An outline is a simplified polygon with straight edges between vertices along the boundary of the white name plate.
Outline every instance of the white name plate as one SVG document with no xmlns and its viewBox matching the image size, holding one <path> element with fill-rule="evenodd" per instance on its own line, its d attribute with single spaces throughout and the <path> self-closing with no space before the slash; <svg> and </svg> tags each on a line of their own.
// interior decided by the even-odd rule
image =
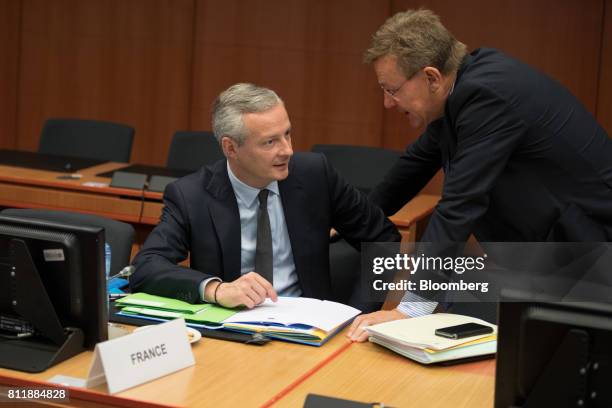
<svg viewBox="0 0 612 408">
<path fill-rule="evenodd" d="M 85 385 L 90 388 L 107 382 L 109 393 L 113 394 L 193 365 L 195 361 L 186 333 L 186 327 L 184 319 L 176 319 L 139 332 L 97 344 L 94 353 L 94 358 Z"/>
</svg>

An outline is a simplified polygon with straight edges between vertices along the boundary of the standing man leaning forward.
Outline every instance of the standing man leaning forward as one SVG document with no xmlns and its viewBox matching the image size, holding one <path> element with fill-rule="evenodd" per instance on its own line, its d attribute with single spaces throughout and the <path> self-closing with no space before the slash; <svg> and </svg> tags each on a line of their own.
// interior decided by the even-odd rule
<svg viewBox="0 0 612 408">
<path fill-rule="evenodd" d="M 412 127 L 426 127 L 420 137 L 410 146 L 370 197 L 388 214 L 393 214 L 418 193 L 441 167 L 445 174 L 442 196 L 422 237 L 423 242 L 465 242 L 472 233 L 480 242 L 612 241 L 612 142 L 590 113 L 566 88 L 540 72 L 494 49 L 477 49 L 467 55 L 466 46 L 454 38 L 430 10 L 410 10 L 394 15 L 374 34 L 371 46 L 365 53 L 364 60 L 373 64 L 378 81 L 384 93 L 384 106 L 405 114 Z M 431 313 L 436 306 L 434 302 L 409 302 L 415 296 L 408 293 L 396 310 L 378 312 L 358 317 L 348 332 L 352 339 L 362 341 L 368 338 L 362 327 L 385 321 Z"/>
<path fill-rule="evenodd" d="M 213 130 L 227 158 L 168 185 L 164 193 L 164 207 L 160 222 L 150 234 L 134 262 L 136 270 L 131 280 L 132 290 L 175 298 L 192 303 L 201 302 L 214 302 L 227 307 L 244 306 L 251 308 L 269 298 L 276 300 L 277 295 L 333 299 L 329 269 L 329 230 L 333 227 L 358 248 L 360 242 L 396 242 L 401 236 L 380 209 L 372 204 L 360 193 L 340 178 L 322 155 L 311 153 L 292 153 L 291 125 L 284 103 L 272 90 L 249 84 L 235 84 L 219 95 L 213 107 Z M 177 265 L 190 255 L 190 267 Z M 355 281 L 342 283 L 353 285 L 359 278 L 359 271 L 355 271 Z"/>
</svg>

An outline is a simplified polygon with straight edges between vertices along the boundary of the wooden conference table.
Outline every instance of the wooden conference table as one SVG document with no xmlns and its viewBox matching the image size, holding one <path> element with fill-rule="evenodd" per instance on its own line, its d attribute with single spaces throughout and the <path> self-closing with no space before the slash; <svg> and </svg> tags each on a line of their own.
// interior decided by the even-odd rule
<svg viewBox="0 0 612 408">
<path fill-rule="evenodd" d="M 134 250 L 137 250 L 153 227 L 157 224 L 163 207 L 162 193 L 120 188 L 109 187 L 110 178 L 97 176 L 97 174 L 119 169 L 128 164 L 108 162 L 78 171 L 82 177 L 78 179 L 62 179 L 65 173 L 9 166 L 0 164 L 0 207 L 37 208 L 79 212 L 98 215 L 128 222 L 135 226 L 136 233 L 136 244 Z M 422 232 L 430 214 L 438 201 L 440 196 L 422 194 L 416 197 L 390 218 L 398 227 L 405 241 L 414 241 Z"/>
<path fill-rule="evenodd" d="M 196 407 L 301 407 L 307 394 L 314 393 L 369 402 L 381 402 L 392 407 L 491 407 L 493 403 L 495 362 L 491 360 L 446 367 L 422 366 L 383 348 L 370 343 L 350 343 L 341 332 L 320 348 L 274 341 L 261 347 L 205 338 L 192 345 L 197 365 L 114 395 L 109 395 L 104 385 L 91 390 L 70 388 L 70 406 L 91 407 L 112 406 L 135 407 L 175 406 Z M 86 377 L 93 353 L 88 351 L 80 354 L 40 374 L 32 374 L 0 369 L 0 388 L 10 386 L 44 387 L 50 385 L 44 382 L 56 374 L 82 378 Z"/>
<path fill-rule="evenodd" d="M 134 227 L 136 234 L 133 255 L 137 250 L 157 221 L 143 217 L 144 209 L 149 207 L 149 203 L 144 203 L 147 199 L 141 190 L 117 188 L 109 187 L 110 178 L 96 177 L 97 174 L 117 169 L 127 165 L 124 163 L 108 162 L 78 171 L 82 178 L 76 179 L 64 179 L 65 173 L 37 169 L 9 166 L 0 164 L 0 207 L 19 208 L 36 208 L 66 211 L 72 211 L 102 216 L 131 223 Z M 161 195 L 158 192 L 152 205 L 159 207 L 161 212 Z M 144 193 L 149 197 L 153 193 Z"/>
<path fill-rule="evenodd" d="M 87 407 L 106 406 L 254 406 L 301 406 L 307 393 L 311 392 L 366 401 L 380 401 L 395 407 L 430 406 L 491 406 L 493 401 L 494 361 L 489 361 L 451 367 L 424 367 L 372 344 L 350 344 L 341 333 L 321 348 L 276 342 L 260 347 L 204 338 L 193 346 L 197 362 L 195 366 L 110 397 L 103 386 L 92 391 L 73 389 L 71 405 Z M 106 163 L 80 170 L 81 179 L 60 179 L 64 173 L 0 165 L 0 206 L 7 207 L 56 209 L 100 215 L 132 223 L 136 229 L 137 248 L 158 220 L 162 207 L 162 194 L 107 187 L 110 179 L 95 175 L 127 166 L 123 163 Z M 40 374 L 28 374 L 0 368 L 0 384 L 21 385 L 38 384 L 57 374 L 85 378 L 93 353 L 85 352 Z M 419 195 L 392 217 L 406 241 L 414 241 L 422 231 L 422 227 L 438 200 L 437 196 Z"/>
</svg>

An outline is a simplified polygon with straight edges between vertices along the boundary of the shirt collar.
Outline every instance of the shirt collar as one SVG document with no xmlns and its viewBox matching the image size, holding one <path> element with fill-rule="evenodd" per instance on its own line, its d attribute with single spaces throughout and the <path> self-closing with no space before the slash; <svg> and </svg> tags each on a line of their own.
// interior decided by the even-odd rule
<svg viewBox="0 0 612 408">
<path fill-rule="evenodd" d="M 451 86 L 450 90 L 448 94 L 449 96 L 453 93 L 457 78 L 456 76 Z"/>
<path fill-rule="evenodd" d="M 260 189 L 255 188 L 248 185 L 243 182 L 236 177 L 232 171 L 230 167 L 229 162 L 227 162 L 227 167 L 228 175 L 234 191 L 238 199 L 244 203 L 247 207 L 251 207 L 256 199 L 260 191 Z M 273 193 L 279 195 L 278 181 L 273 181 L 265 187 Z"/>
</svg>

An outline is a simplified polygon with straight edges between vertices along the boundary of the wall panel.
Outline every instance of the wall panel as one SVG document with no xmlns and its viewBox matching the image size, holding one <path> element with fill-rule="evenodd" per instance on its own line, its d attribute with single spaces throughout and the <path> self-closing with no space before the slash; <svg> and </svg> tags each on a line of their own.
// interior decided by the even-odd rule
<svg viewBox="0 0 612 408">
<path fill-rule="evenodd" d="M 0 66 L 0 148 L 15 148 L 17 141 L 17 87 L 19 74 L 18 73 L 20 27 L 21 19 L 21 0 L 0 0 L 0 55 L 2 59 Z"/>
<path fill-rule="evenodd" d="M 189 127 L 189 104 L 193 23 L 193 2 L 189 0 L 151 0 L 113 1 L 99 0 L 82 1 L 76 0 L 24 0 L 22 34 L 21 68 L 19 98 L 19 147 L 28 150 L 36 150 L 41 127 L 45 119 L 51 117 L 73 117 L 115 121 L 129 124 L 137 129 L 131 161 L 163 165 L 172 131 Z"/>
<path fill-rule="evenodd" d="M 453 33 L 470 47 L 490 46 L 499 48 L 552 75 L 578 96 L 612 135 L 612 0 L 577 1 L 573 0 L 501 0 L 497 1 L 467 0 L 459 4 L 440 0 L 334 0 L 129 0 L 0 0 L 0 54 L 5 57 L 0 69 L 0 146 L 36 150 L 43 121 L 49 117 L 78 117 L 125 122 L 137 128 L 132 162 L 164 164 L 171 135 L 177 129 L 210 129 L 210 105 L 217 94 L 231 84 L 245 80 L 274 88 L 286 102 L 294 127 L 295 150 L 307 150 L 315 143 L 349 143 L 402 149 L 420 133 L 409 128 L 403 115 L 382 109 L 382 95 L 371 67 L 361 63 L 361 56 L 375 30 L 395 11 L 422 6 L 434 9 Z M 439 179 L 426 191 L 437 191 Z"/>
<path fill-rule="evenodd" d="M 605 12 L 603 22 L 604 25 L 603 40 L 601 52 L 601 65 L 599 73 L 598 104 L 597 102 L 597 116 L 598 120 L 606 130 L 609 136 L 612 137 L 612 0 L 606 0 L 605 5 Z"/>
<path fill-rule="evenodd" d="M 236 82 L 251 82 L 273 88 L 285 101 L 294 126 L 294 149 L 307 150 L 315 143 L 351 143 L 377 146 L 381 144 L 382 114 L 379 91 L 372 70 L 361 63 L 361 54 L 377 26 L 388 14 L 387 4 L 376 0 L 303 1 L 299 0 L 284 1 L 280 0 L 232 1 L 197 0 L 192 116 L 192 127 L 198 129 L 210 129 L 210 106 L 219 92 Z"/>
</svg>

